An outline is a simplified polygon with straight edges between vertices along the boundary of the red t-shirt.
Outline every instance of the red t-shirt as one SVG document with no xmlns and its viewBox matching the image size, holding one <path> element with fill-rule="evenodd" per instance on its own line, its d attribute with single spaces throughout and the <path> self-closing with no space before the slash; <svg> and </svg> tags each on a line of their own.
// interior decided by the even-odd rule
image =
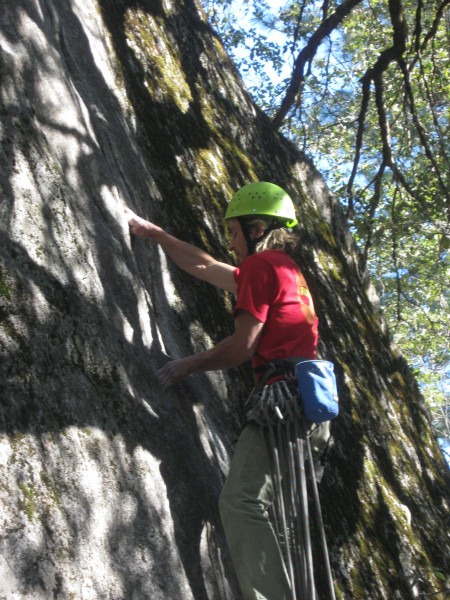
<svg viewBox="0 0 450 600">
<path fill-rule="evenodd" d="M 253 366 L 257 367 L 274 358 L 300 357 L 311 359 L 316 358 L 318 335 L 318 321 L 308 287 L 297 263 L 283 251 L 269 250 L 252 255 L 244 260 L 234 273 L 237 286 L 237 300 L 234 312 L 235 316 L 240 309 L 251 313 L 256 319 L 265 323 L 256 354 L 253 359 Z"/>
</svg>

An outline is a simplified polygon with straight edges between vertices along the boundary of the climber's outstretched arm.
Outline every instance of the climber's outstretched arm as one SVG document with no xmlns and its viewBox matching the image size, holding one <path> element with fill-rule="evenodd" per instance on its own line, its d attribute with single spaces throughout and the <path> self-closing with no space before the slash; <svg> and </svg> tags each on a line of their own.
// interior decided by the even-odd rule
<svg viewBox="0 0 450 600">
<path fill-rule="evenodd" d="M 216 260 L 206 252 L 173 236 L 157 225 L 138 216 L 129 209 L 125 207 L 125 214 L 132 234 L 139 237 L 152 239 L 159 244 L 166 254 L 182 269 L 191 275 L 215 286 L 235 293 L 237 288 L 233 274 L 234 267 Z"/>
</svg>

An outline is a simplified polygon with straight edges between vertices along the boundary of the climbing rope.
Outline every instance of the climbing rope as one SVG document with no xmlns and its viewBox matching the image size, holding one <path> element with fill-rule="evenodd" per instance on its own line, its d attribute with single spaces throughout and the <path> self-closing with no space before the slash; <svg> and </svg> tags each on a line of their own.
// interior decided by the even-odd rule
<svg viewBox="0 0 450 600">
<path fill-rule="evenodd" d="M 312 493 L 312 498 L 315 508 L 315 522 L 321 544 L 330 600 L 335 600 L 335 595 L 318 491 L 312 451 L 309 436 L 310 428 L 303 415 L 297 391 L 289 380 L 281 380 L 269 385 L 265 385 L 260 392 L 255 391 L 252 400 L 252 409 L 248 417 L 261 427 L 268 450 L 274 489 L 273 522 L 291 585 L 292 600 L 316 600 L 308 493 L 308 488 Z"/>
</svg>

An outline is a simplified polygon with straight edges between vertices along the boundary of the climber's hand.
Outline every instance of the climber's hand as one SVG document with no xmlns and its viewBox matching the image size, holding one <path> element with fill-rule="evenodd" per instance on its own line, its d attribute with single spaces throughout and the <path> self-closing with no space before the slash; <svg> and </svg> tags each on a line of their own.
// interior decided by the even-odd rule
<svg viewBox="0 0 450 600">
<path fill-rule="evenodd" d="M 126 218 L 130 229 L 130 233 L 138 237 L 154 237 L 157 233 L 161 231 L 161 228 L 153 223 L 142 218 L 137 215 L 132 211 L 129 208 L 125 207 L 124 212 Z"/>
<path fill-rule="evenodd" d="M 193 363 L 193 357 L 189 356 L 184 358 L 173 360 L 169 362 L 157 372 L 158 378 L 163 386 L 166 388 L 176 383 L 194 372 Z"/>
</svg>

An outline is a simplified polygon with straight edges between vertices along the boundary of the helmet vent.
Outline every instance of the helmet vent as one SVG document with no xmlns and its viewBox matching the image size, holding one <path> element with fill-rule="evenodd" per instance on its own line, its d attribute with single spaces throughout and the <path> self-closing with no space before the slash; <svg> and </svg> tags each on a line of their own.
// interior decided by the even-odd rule
<svg viewBox="0 0 450 600">
<path fill-rule="evenodd" d="M 239 189 L 234 195 L 229 204 L 226 212 L 225 219 L 236 218 L 241 216 L 252 215 L 271 216 L 277 219 L 280 227 L 294 227 L 297 223 L 294 205 L 288 194 L 281 188 L 275 184 L 267 182 L 254 182 L 246 185 Z"/>
</svg>

